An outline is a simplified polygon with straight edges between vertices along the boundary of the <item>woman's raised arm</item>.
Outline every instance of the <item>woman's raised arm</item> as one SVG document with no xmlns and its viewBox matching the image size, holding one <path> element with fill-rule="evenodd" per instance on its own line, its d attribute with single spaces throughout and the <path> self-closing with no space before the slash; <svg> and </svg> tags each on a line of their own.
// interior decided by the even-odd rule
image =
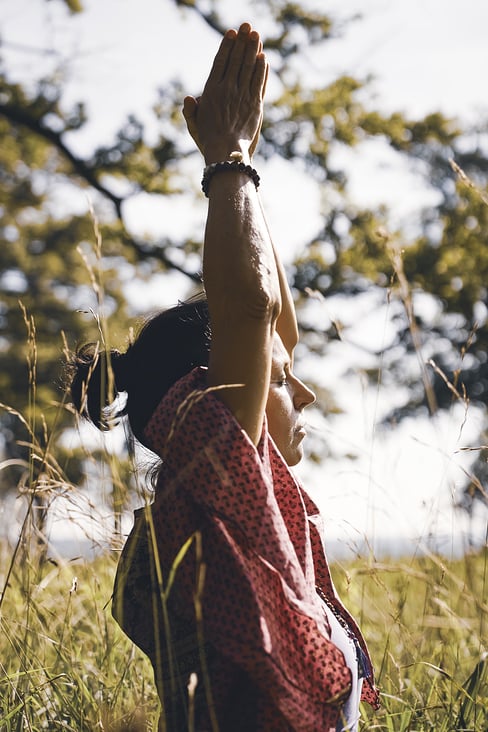
<svg viewBox="0 0 488 732">
<path fill-rule="evenodd" d="M 213 173 L 208 185 L 209 204 L 204 244 L 203 273 L 211 320 L 212 338 L 208 380 L 209 385 L 229 385 L 218 394 L 256 445 L 260 438 L 269 385 L 275 325 L 281 309 L 281 290 L 275 255 L 254 182 L 248 173 L 232 168 Z M 250 165 L 250 152 L 260 128 L 262 117 L 262 101 L 268 70 L 258 33 L 245 22 L 237 32 L 228 30 L 220 46 L 195 115 L 196 100 L 186 98 L 184 112 L 191 133 L 204 155 L 206 166 L 231 160 L 232 153 L 238 153 L 243 164 Z"/>
</svg>

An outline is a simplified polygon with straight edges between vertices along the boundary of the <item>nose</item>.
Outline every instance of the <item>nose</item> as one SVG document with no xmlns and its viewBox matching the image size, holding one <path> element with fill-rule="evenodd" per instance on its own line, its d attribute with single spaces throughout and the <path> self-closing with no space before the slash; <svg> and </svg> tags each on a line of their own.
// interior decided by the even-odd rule
<svg viewBox="0 0 488 732">
<path fill-rule="evenodd" d="M 315 393 L 303 382 L 298 378 L 294 376 L 294 388 L 293 399 L 294 405 L 297 410 L 302 410 L 315 402 L 316 398 Z"/>
</svg>

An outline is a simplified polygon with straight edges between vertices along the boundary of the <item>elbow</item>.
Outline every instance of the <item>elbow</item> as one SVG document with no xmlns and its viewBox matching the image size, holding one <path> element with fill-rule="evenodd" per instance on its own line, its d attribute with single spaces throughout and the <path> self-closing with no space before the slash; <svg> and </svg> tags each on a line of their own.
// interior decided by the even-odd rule
<svg viewBox="0 0 488 732">
<path fill-rule="evenodd" d="M 262 287 L 253 293 L 247 293 L 247 296 L 243 297 L 241 302 L 245 312 L 250 318 L 269 323 L 273 327 L 281 314 L 281 298 L 279 289 L 271 287 Z"/>
<path fill-rule="evenodd" d="M 282 306 L 281 295 L 278 281 L 271 271 L 261 272 L 259 277 L 254 276 L 245 278 L 234 279 L 230 278 L 223 281 L 220 277 L 212 277 L 204 272 L 204 282 L 210 309 L 212 317 L 216 312 L 225 313 L 229 320 L 239 319 L 254 320 L 274 326 L 280 315 Z"/>
</svg>

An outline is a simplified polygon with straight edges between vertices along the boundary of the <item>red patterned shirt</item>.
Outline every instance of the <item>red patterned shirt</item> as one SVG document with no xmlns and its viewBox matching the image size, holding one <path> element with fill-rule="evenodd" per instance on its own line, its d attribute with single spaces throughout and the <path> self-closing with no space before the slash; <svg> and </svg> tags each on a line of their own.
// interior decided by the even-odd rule
<svg viewBox="0 0 488 732">
<path fill-rule="evenodd" d="M 351 674 L 340 651 L 330 640 L 330 629 L 317 588 L 358 639 L 367 668 L 362 697 L 377 707 L 378 699 L 366 646 L 357 626 L 338 599 L 333 586 L 323 546 L 319 511 L 287 467 L 265 428 L 256 448 L 213 389 L 206 388 L 206 370 L 199 367 L 175 384 L 159 404 L 145 430 L 147 445 L 163 459 L 153 505 L 137 513 L 135 529 L 124 550 L 115 587 L 114 614 L 128 634 L 151 657 L 169 731 L 187 728 L 187 716 L 195 714 L 195 730 L 205 732 L 217 721 L 220 732 L 325 732 L 335 729 L 343 702 L 349 694 Z M 187 683 L 191 673 L 198 683 L 193 701 L 189 703 Z"/>
</svg>

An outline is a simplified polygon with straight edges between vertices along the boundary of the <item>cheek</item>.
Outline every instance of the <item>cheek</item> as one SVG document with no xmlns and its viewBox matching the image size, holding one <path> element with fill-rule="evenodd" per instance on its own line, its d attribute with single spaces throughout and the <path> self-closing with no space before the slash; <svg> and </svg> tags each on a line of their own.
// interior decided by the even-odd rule
<svg viewBox="0 0 488 732">
<path fill-rule="evenodd" d="M 268 398 L 266 412 L 268 423 L 269 431 L 275 442 L 278 442 L 280 437 L 288 435 L 292 427 L 293 423 L 292 417 L 293 411 L 293 406 L 286 389 L 281 388 L 279 389 L 271 389 Z"/>
</svg>

